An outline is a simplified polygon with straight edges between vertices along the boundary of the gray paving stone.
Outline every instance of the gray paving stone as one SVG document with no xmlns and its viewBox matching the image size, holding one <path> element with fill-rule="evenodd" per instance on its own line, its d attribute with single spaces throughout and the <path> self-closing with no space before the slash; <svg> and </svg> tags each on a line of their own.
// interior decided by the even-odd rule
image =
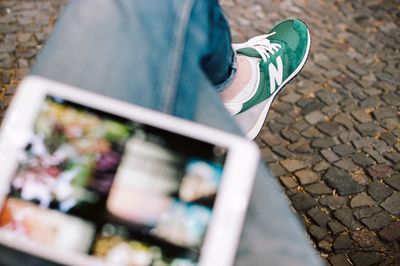
<svg viewBox="0 0 400 266">
<path fill-rule="evenodd" d="M 290 176 L 280 176 L 279 178 L 281 182 L 285 187 L 289 189 L 294 188 L 295 188 L 299 185 L 298 184 L 295 179 Z"/>
<path fill-rule="evenodd" d="M 382 130 L 382 129 L 377 123 L 373 122 L 368 122 L 366 123 L 358 124 L 355 126 L 356 128 L 362 136 L 368 136 L 372 137 L 376 136 L 383 131 Z"/>
<path fill-rule="evenodd" d="M 284 142 L 284 141 L 280 136 L 267 131 L 261 133 L 260 138 L 270 147 L 277 145 L 278 145 Z"/>
<path fill-rule="evenodd" d="M 295 172 L 295 171 L 303 169 L 308 167 L 309 165 L 308 163 L 298 160 L 292 159 L 288 159 L 280 162 L 283 167 L 288 171 L 291 172 Z"/>
<path fill-rule="evenodd" d="M 266 163 L 275 162 L 280 159 L 279 158 L 279 157 L 272 152 L 270 148 L 266 147 L 262 148 L 261 149 L 261 155 L 263 159 Z"/>
<path fill-rule="evenodd" d="M 390 132 L 384 132 L 380 135 L 380 139 L 384 140 L 388 145 L 392 147 L 397 141 L 398 139 Z"/>
<path fill-rule="evenodd" d="M 382 183 L 378 182 L 375 182 L 368 185 L 368 194 L 375 200 L 379 203 L 381 202 L 393 193 L 394 190 L 391 188 Z"/>
<path fill-rule="evenodd" d="M 386 144 L 387 143 L 383 141 L 378 139 L 371 139 L 371 143 L 374 149 L 381 153 L 383 153 L 389 151 L 391 148 Z"/>
<path fill-rule="evenodd" d="M 374 108 L 378 107 L 382 105 L 382 102 L 378 96 L 371 96 L 364 99 L 364 100 L 359 103 L 361 104 L 359 104 L 361 108 Z"/>
<path fill-rule="evenodd" d="M 290 151 L 302 154 L 308 154 L 313 153 L 313 150 L 310 145 L 309 141 L 305 140 L 300 140 L 294 143 L 290 144 L 287 145 L 288 150 L 290 150 Z"/>
<path fill-rule="evenodd" d="M 350 266 L 352 265 L 348 260 L 345 255 L 341 254 L 337 254 L 339 255 L 334 255 L 329 257 L 328 259 L 330 264 L 333 266 Z"/>
<path fill-rule="evenodd" d="M 318 247 L 322 250 L 327 252 L 331 252 L 332 250 L 331 246 L 332 248 L 331 240 L 325 240 L 325 239 L 319 242 L 318 243 Z M 326 263 L 328 263 L 327 260 Z"/>
<path fill-rule="evenodd" d="M 363 187 L 352 179 L 352 177 L 343 170 L 342 170 L 338 168 L 332 167 L 328 169 L 323 178 L 325 181 L 331 188 L 336 189 L 339 195 L 345 195 L 354 194 L 362 191 Z"/>
<path fill-rule="evenodd" d="M 382 95 L 382 97 L 381 97 L 385 102 L 391 106 L 396 106 L 400 105 L 400 96 L 399 96 L 394 93 L 390 93 Z"/>
<path fill-rule="evenodd" d="M 387 177 L 395 173 L 391 167 L 389 165 L 385 164 L 376 164 L 378 165 L 373 165 L 367 168 L 367 171 L 372 178 L 375 179 L 379 179 Z"/>
<path fill-rule="evenodd" d="M 298 101 L 301 97 L 299 94 L 295 93 L 289 93 L 286 95 L 281 97 L 280 99 L 285 102 L 292 103 L 294 103 Z"/>
<path fill-rule="evenodd" d="M 325 115 L 320 111 L 314 111 L 308 114 L 304 117 L 305 120 L 312 125 L 314 125 L 325 120 Z"/>
<path fill-rule="evenodd" d="M 345 113 L 343 113 L 335 116 L 334 121 L 344 126 L 348 129 L 350 130 L 353 129 L 354 124 L 353 121 L 349 115 Z"/>
<path fill-rule="evenodd" d="M 289 158 L 293 156 L 293 153 L 287 149 L 284 145 L 276 145 L 278 146 L 274 146 L 271 148 L 274 153 L 285 158 Z"/>
<path fill-rule="evenodd" d="M 385 183 L 389 185 L 398 191 L 400 191 L 400 174 L 396 174 L 398 175 L 394 175 L 385 179 Z"/>
<path fill-rule="evenodd" d="M 373 111 L 373 114 L 377 120 L 381 120 L 385 118 L 393 117 L 397 116 L 397 114 L 396 110 L 391 107 L 384 107 L 377 109 Z"/>
<path fill-rule="evenodd" d="M 341 158 L 335 154 L 332 150 L 328 149 L 325 149 L 321 150 L 321 152 L 322 155 L 328 162 L 333 163 L 339 160 Z"/>
<path fill-rule="evenodd" d="M 359 109 L 357 110 L 351 112 L 351 113 L 354 118 L 359 122 L 362 123 L 371 122 L 372 120 L 372 118 L 370 114 L 364 109 Z"/>
<path fill-rule="evenodd" d="M 344 197 L 343 197 L 336 195 L 332 195 L 328 196 L 324 196 L 319 199 L 319 202 L 323 205 L 329 207 L 331 210 L 335 210 L 343 207 L 346 205 L 347 199 Z"/>
<path fill-rule="evenodd" d="M 304 99 L 304 98 L 298 101 L 297 102 L 297 106 L 298 104 L 301 108 L 302 107 L 301 113 L 302 115 L 306 115 L 312 113 L 312 112 L 321 110 L 325 105 L 319 101 L 315 99 Z"/>
<path fill-rule="evenodd" d="M 383 211 L 374 214 L 369 217 L 363 218 L 362 217 L 361 222 L 365 225 L 371 230 L 377 230 L 383 228 L 388 225 L 390 224 L 390 216 L 387 212 Z"/>
<path fill-rule="evenodd" d="M 345 226 L 344 226 L 340 223 L 335 220 L 332 220 L 328 222 L 328 226 L 333 235 L 337 235 L 339 233 L 346 232 L 347 230 Z"/>
<path fill-rule="evenodd" d="M 308 231 L 312 237 L 319 241 L 328 235 L 328 231 L 320 226 L 312 225 L 308 230 Z"/>
<path fill-rule="evenodd" d="M 355 150 L 352 145 L 348 144 L 343 144 L 339 145 L 336 145 L 332 147 L 333 151 L 339 155 L 339 156 L 344 157 L 352 154 L 356 151 Z"/>
<path fill-rule="evenodd" d="M 282 129 L 286 127 L 286 125 L 284 124 L 278 123 L 274 121 L 270 121 L 269 123 L 268 121 L 268 127 L 271 131 L 271 132 L 275 134 L 279 134 L 279 133 Z"/>
<path fill-rule="evenodd" d="M 384 157 L 391 161 L 391 162 L 396 163 L 400 162 L 400 153 L 396 151 L 392 150 L 390 151 L 388 151 L 383 153 Z"/>
<path fill-rule="evenodd" d="M 359 220 L 363 219 L 364 218 L 368 218 L 375 214 L 383 211 L 383 209 L 379 207 L 375 206 L 373 207 L 369 207 L 358 209 L 356 209 L 353 213 L 354 217 L 355 217 Z"/>
<path fill-rule="evenodd" d="M 335 93 L 328 91 L 320 91 L 316 92 L 317 97 L 328 106 L 331 105 L 335 104 L 341 101 L 343 98 L 342 96 L 336 93 Z"/>
<path fill-rule="evenodd" d="M 361 193 L 356 195 L 351 199 L 350 203 L 350 207 L 353 208 L 361 207 L 366 206 L 376 206 L 376 202 L 364 192 Z"/>
<path fill-rule="evenodd" d="M 355 165 L 351 159 L 347 158 L 346 158 L 334 163 L 334 167 L 335 166 L 339 168 L 343 169 L 349 172 L 350 172 L 354 171 L 358 169 L 357 165 Z"/>
<path fill-rule="evenodd" d="M 269 169 L 272 175 L 276 177 L 281 176 L 287 174 L 287 171 L 278 163 L 272 163 L 270 164 L 269 165 Z"/>
<path fill-rule="evenodd" d="M 362 227 L 362 225 L 354 218 L 352 214 L 352 210 L 349 208 L 340 208 L 342 209 L 338 209 L 333 213 L 334 217 L 347 227 L 348 229 L 352 230 L 356 230 Z"/>
<path fill-rule="evenodd" d="M 318 162 L 314 165 L 313 170 L 317 172 L 323 171 L 329 168 L 330 167 L 332 166 L 326 162 L 327 161 L 322 160 Z"/>
<path fill-rule="evenodd" d="M 305 211 L 317 205 L 317 201 L 314 198 L 307 194 L 305 193 L 300 192 L 296 193 L 290 197 L 293 205 L 296 210 L 301 211 Z"/>
<path fill-rule="evenodd" d="M 305 130 L 301 132 L 301 135 L 306 138 L 311 139 L 313 139 L 318 138 L 318 139 L 323 137 L 323 134 L 315 128 L 314 127 L 310 127 Z"/>
<path fill-rule="evenodd" d="M 400 238 L 400 221 L 396 221 L 398 222 L 394 222 L 385 228 L 380 231 L 379 232 L 380 237 L 384 240 L 387 241 L 392 241 L 399 240 Z"/>
<path fill-rule="evenodd" d="M 277 112 L 282 113 L 280 114 L 286 113 L 293 110 L 293 105 L 289 103 L 283 102 L 279 102 L 279 104 L 275 104 L 273 107 Z"/>
<path fill-rule="evenodd" d="M 322 111 L 325 115 L 329 117 L 333 117 L 341 113 L 342 111 L 342 109 L 337 105 L 327 105 L 329 106 L 325 106 L 322 110 Z"/>
<path fill-rule="evenodd" d="M 316 139 L 311 142 L 311 146 L 315 148 L 328 148 L 334 146 L 336 144 L 333 138 L 318 138 L 320 139 Z"/>
<path fill-rule="evenodd" d="M 282 136 L 286 139 L 292 142 L 294 142 L 298 141 L 300 137 L 299 133 L 295 130 L 291 129 L 283 129 L 281 132 Z"/>
<path fill-rule="evenodd" d="M 399 123 L 400 123 L 398 118 L 394 117 L 390 117 L 392 118 L 387 118 L 380 121 L 379 122 L 381 126 L 388 130 L 394 130 L 398 127 Z"/>
<path fill-rule="evenodd" d="M 343 130 L 339 125 L 338 123 L 330 121 L 326 121 L 328 122 L 323 122 L 316 125 L 317 128 L 322 132 L 326 134 L 331 137 L 339 135 Z"/>
<path fill-rule="evenodd" d="M 316 224 L 322 227 L 326 226 L 330 219 L 330 216 L 327 214 L 321 211 L 319 207 L 315 207 L 311 209 L 307 212 L 307 213 Z"/>
<path fill-rule="evenodd" d="M 358 150 L 362 148 L 367 147 L 370 145 L 370 141 L 369 137 L 363 137 L 353 140 L 352 141 L 353 146 Z"/>
<path fill-rule="evenodd" d="M 366 154 L 362 152 L 360 152 L 353 154 L 351 157 L 354 162 L 360 166 L 364 168 L 373 164 L 374 163 Z"/>
<path fill-rule="evenodd" d="M 309 193 L 313 195 L 321 195 L 330 194 L 332 193 L 332 189 L 331 189 L 323 183 L 313 183 L 315 184 L 307 185 L 305 188 L 305 190 Z"/>
<path fill-rule="evenodd" d="M 355 266 L 368 266 L 373 265 L 381 261 L 381 259 L 380 255 L 374 252 L 360 252 L 349 256 L 351 259 Z"/>
<path fill-rule="evenodd" d="M 339 235 L 334 241 L 333 246 L 334 250 L 338 253 L 339 253 L 344 250 L 348 250 L 352 248 L 355 243 L 355 241 L 351 239 L 348 235 Z"/>
<path fill-rule="evenodd" d="M 318 181 L 320 177 L 319 176 L 318 174 L 311 170 L 307 169 L 303 170 L 302 170 L 295 172 L 296 177 L 298 178 L 301 184 L 302 185 L 306 185 L 314 183 Z"/>
<path fill-rule="evenodd" d="M 400 193 L 398 192 L 393 192 L 392 195 L 385 199 L 383 203 L 381 205 L 382 207 L 394 215 L 396 215 L 400 214 Z"/>
<path fill-rule="evenodd" d="M 293 115 L 291 115 L 287 113 L 284 114 L 280 116 L 275 119 L 277 123 L 285 125 L 291 125 L 294 121 Z"/>
<path fill-rule="evenodd" d="M 389 163 L 381 154 L 372 148 L 370 147 L 365 147 L 361 149 L 373 158 L 376 162 L 381 164 L 385 163 Z"/>
</svg>

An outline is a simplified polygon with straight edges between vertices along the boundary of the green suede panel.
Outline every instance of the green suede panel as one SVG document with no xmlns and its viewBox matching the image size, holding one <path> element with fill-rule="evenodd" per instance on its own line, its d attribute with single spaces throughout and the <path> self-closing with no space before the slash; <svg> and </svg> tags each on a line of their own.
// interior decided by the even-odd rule
<svg viewBox="0 0 400 266">
<path fill-rule="evenodd" d="M 298 20 L 289 20 L 279 24 L 272 29 L 271 32 L 275 32 L 277 33 L 269 37 L 272 42 L 276 42 L 281 44 L 285 48 L 284 52 L 289 60 L 285 60 L 283 64 L 289 64 L 287 71 L 291 72 L 295 71 L 300 64 L 304 57 L 306 53 L 308 41 L 307 27 L 302 21 Z M 285 75 L 286 77 L 290 75 Z"/>
<path fill-rule="evenodd" d="M 236 52 L 239 54 L 251 57 L 260 58 L 262 57 L 260 55 L 255 49 L 251 48 L 240 48 L 242 49 L 238 49 Z"/>
</svg>

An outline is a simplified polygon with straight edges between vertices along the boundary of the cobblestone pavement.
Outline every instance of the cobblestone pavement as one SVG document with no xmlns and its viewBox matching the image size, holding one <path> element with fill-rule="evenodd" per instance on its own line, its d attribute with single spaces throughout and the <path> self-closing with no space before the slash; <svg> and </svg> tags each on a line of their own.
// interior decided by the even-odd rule
<svg viewBox="0 0 400 266">
<path fill-rule="evenodd" d="M 262 131 L 257 140 L 265 160 L 275 177 L 280 181 L 285 192 L 306 228 L 312 242 L 324 260 L 333 265 L 400 265 L 400 125 L 399 121 L 400 101 L 400 52 L 400 29 L 400 2 L 377 0 L 336 1 L 308 0 L 223 0 L 222 2 L 232 25 L 232 34 L 235 41 L 243 41 L 254 35 L 267 32 L 277 21 L 294 16 L 303 19 L 310 27 L 313 42 L 310 57 L 301 74 L 287 86 L 274 103 Z M 38 52 L 49 34 L 60 9 L 67 0 L 52 1 L 48 0 L 0 0 L 0 120 L 19 81 L 30 69 Z"/>
</svg>

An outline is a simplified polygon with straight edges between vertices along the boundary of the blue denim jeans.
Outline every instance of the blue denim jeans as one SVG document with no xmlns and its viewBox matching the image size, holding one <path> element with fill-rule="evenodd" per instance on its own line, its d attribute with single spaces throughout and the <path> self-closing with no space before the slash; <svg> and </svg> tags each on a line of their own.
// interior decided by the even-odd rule
<svg viewBox="0 0 400 266">
<path fill-rule="evenodd" d="M 135 104 L 140 105 L 204 124 L 237 134 L 242 134 L 239 128 L 225 109 L 218 96 L 217 90 L 224 87 L 229 81 L 235 71 L 229 28 L 217 0 L 86 0 L 73 1 L 68 5 L 57 23 L 56 29 L 41 53 L 33 70 L 35 74 Z M 265 167 L 263 162 L 260 163 L 236 259 L 236 265 L 319 265 L 320 261 L 306 238 L 305 231 L 292 211 L 281 189 Z"/>
</svg>

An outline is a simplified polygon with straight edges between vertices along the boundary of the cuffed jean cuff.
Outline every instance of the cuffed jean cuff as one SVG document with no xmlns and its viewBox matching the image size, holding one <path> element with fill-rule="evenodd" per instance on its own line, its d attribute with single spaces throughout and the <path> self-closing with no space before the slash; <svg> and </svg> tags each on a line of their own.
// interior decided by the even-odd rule
<svg viewBox="0 0 400 266">
<path fill-rule="evenodd" d="M 215 86 L 215 90 L 219 93 L 221 92 L 227 87 L 231 84 L 235 76 L 237 69 L 237 63 L 236 54 L 234 51 L 232 54 L 232 61 L 231 59 L 232 64 L 230 68 L 230 72 L 228 77 L 226 80 L 219 84 Z"/>
</svg>

